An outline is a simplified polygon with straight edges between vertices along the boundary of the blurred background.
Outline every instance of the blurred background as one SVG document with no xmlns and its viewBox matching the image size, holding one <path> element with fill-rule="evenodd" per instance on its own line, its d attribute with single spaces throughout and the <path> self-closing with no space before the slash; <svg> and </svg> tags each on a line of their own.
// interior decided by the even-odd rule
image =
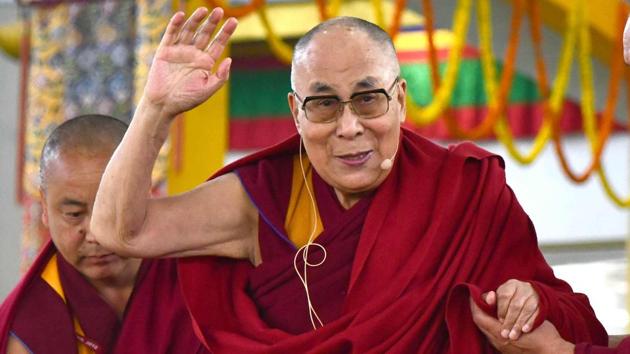
<svg viewBox="0 0 630 354">
<path fill-rule="evenodd" d="M 129 121 L 142 89 L 152 55 L 170 15 L 179 8 L 190 13 L 196 6 L 229 6 L 228 13 L 239 18 L 240 25 L 228 51 L 234 60 L 229 84 L 205 104 L 188 113 L 173 125 L 170 140 L 154 170 L 155 193 L 177 193 L 193 188 L 223 164 L 289 136 L 294 130 L 286 102 L 292 44 L 307 30 L 329 16 L 350 15 L 365 18 L 382 26 L 394 37 L 404 77 L 409 85 L 407 126 L 444 145 L 470 139 L 505 158 L 508 182 L 536 227 L 541 248 L 558 276 L 589 296 L 597 314 L 611 334 L 628 333 L 627 247 L 630 199 L 630 143 L 628 132 L 630 71 L 622 62 L 621 37 L 629 6 L 621 0 L 423 0 L 285 1 L 263 0 L 222 2 L 218 0 L 178 1 L 0 1 L 0 9 L 0 300 L 8 294 L 48 237 L 40 222 L 37 179 L 39 152 L 48 133 L 67 118 L 86 113 L 104 113 Z"/>
</svg>

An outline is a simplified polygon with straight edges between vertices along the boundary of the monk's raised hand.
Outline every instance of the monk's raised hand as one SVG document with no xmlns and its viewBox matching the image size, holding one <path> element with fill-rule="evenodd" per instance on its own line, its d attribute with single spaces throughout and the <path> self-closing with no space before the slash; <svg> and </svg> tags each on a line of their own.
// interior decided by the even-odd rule
<svg viewBox="0 0 630 354">
<path fill-rule="evenodd" d="M 215 67 L 237 25 L 236 19 L 232 18 L 227 19 L 219 31 L 212 36 L 223 17 L 223 10 L 217 7 L 208 15 L 207 8 L 197 8 L 187 20 L 182 12 L 175 13 L 171 18 L 154 57 L 148 76 L 143 99 L 160 110 L 165 115 L 171 117 L 193 108 L 206 100 L 219 89 L 228 80 L 231 59 L 227 58 Z"/>
<path fill-rule="evenodd" d="M 630 16 L 627 20 L 624 31 L 623 38 L 623 53 L 626 64 L 630 64 Z"/>
<path fill-rule="evenodd" d="M 499 287 L 496 291 L 486 294 L 486 302 L 492 305 L 496 300 L 497 312 L 497 316 L 502 325 L 501 336 L 506 339 L 516 340 L 520 337 L 522 333 L 528 333 L 533 329 L 533 325 L 539 312 L 539 297 L 531 284 L 514 279 L 510 279 Z"/>
</svg>

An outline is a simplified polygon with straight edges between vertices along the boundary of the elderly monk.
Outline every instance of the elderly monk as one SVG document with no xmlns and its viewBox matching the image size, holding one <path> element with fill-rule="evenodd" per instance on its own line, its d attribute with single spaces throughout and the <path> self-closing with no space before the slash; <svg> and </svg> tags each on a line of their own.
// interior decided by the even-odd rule
<svg viewBox="0 0 630 354">
<path fill-rule="evenodd" d="M 43 216 L 42 221 L 49 231 L 51 239 L 21 282 L 0 307 L 0 352 L 19 353 L 196 353 L 204 350 L 195 335 L 178 286 L 175 260 L 142 261 L 136 258 L 122 257 L 102 247 L 95 239 L 89 228 L 93 204 L 99 182 L 108 160 L 125 133 L 126 124 L 111 117 L 96 115 L 87 115 L 68 120 L 53 130 L 43 148 L 40 167 Z"/>
<path fill-rule="evenodd" d="M 212 34 L 222 17 L 222 11 L 199 8 L 186 20 L 182 12 L 172 16 L 154 59 L 144 92 L 129 130 L 106 169 L 96 198 L 92 227 L 98 241 L 122 254 L 145 257 L 198 256 L 179 261 L 180 281 L 198 334 L 207 348 L 216 353 L 356 353 L 379 352 L 406 353 L 479 353 L 495 351 L 477 328 L 470 314 L 469 295 L 480 298 L 482 292 L 497 291 L 496 312 L 502 323 L 502 336 L 515 339 L 549 319 L 569 338 L 604 343 L 607 337 L 584 295 L 574 294 L 566 283 L 555 278 L 538 249 L 533 226 L 506 183 L 502 159 L 469 143 L 443 148 L 401 127 L 405 117 L 406 82 L 402 77 L 392 41 L 382 29 L 364 20 L 348 17 L 332 19 L 313 28 L 296 44 L 291 72 L 292 89 L 287 98 L 298 133 L 287 140 L 230 165 L 190 192 L 167 198 L 148 198 L 151 168 L 176 116 L 206 100 L 228 80 L 231 60 L 218 61 L 238 23 L 228 18 L 213 39 Z"/>
</svg>

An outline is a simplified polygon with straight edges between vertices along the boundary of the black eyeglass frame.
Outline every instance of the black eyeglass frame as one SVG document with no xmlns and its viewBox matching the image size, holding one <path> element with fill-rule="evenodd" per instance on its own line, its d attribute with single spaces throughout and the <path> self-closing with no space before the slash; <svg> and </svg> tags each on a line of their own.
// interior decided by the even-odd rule
<svg viewBox="0 0 630 354">
<path fill-rule="evenodd" d="M 392 100 L 393 96 L 389 94 L 400 80 L 400 76 L 397 76 L 394 81 L 387 90 L 383 88 L 376 89 L 356 92 L 351 95 L 349 100 L 343 101 L 336 95 L 325 95 L 307 96 L 303 100 L 295 90 L 291 93 L 303 104 L 299 107 L 304 111 L 306 119 L 313 123 L 322 124 L 335 122 L 339 116 L 339 112 L 342 112 L 346 104 L 350 103 L 351 110 L 359 117 L 365 119 L 373 119 L 385 115 L 389 110 L 389 102 Z M 372 93 L 381 93 L 385 95 L 387 99 L 387 109 L 381 114 L 375 116 L 367 117 L 361 116 L 357 112 L 352 104 L 353 99 L 357 96 Z M 314 121 L 308 118 L 307 110 L 305 109 L 308 102 L 317 99 L 336 99 L 341 105 L 336 114 L 331 119 L 323 121 Z"/>
</svg>

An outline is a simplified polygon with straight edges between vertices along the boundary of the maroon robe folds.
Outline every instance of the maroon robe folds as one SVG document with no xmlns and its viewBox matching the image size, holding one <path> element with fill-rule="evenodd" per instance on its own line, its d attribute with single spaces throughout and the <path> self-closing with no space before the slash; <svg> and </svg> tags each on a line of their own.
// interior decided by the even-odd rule
<svg viewBox="0 0 630 354">
<path fill-rule="evenodd" d="M 573 293 L 569 285 L 555 277 L 538 249 L 534 227 L 506 183 L 502 159 L 467 143 L 444 149 L 404 129 L 397 159 L 391 173 L 371 197 L 364 216 L 351 214 L 334 230 L 328 229 L 320 236 L 329 254 L 323 271 L 311 268 L 313 282 L 309 284 L 315 305 L 323 308 L 325 326 L 316 330 L 304 330 L 306 308 L 298 309 L 296 302 L 304 303 L 305 295 L 292 268 L 292 255 L 282 245 L 268 246 L 271 235 L 287 244 L 283 212 L 288 201 L 285 183 L 290 182 L 292 157 L 298 152 L 299 137 L 295 136 L 280 144 L 232 164 L 217 174 L 236 171 L 260 214 L 260 236 L 263 264 L 255 270 L 249 262 L 213 257 L 201 257 L 179 260 L 179 269 L 183 292 L 194 320 L 196 332 L 213 353 L 486 353 L 495 351 L 472 322 L 469 306 L 470 294 L 479 302 L 480 292 L 493 290 L 511 278 L 531 282 L 540 296 L 540 315 L 536 321 L 551 320 L 565 339 L 606 344 L 607 336 L 584 295 Z M 326 283 L 326 272 L 333 274 L 332 282 L 348 281 L 342 285 Z M 338 244 L 351 239 L 359 229 L 357 243 Z M 325 303 L 333 303 L 327 311 Z"/>
<path fill-rule="evenodd" d="M 575 346 L 575 354 L 630 354 L 630 339 L 625 339 L 619 343 L 619 344 L 616 348 L 612 348 L 597 346 L 593 345 L 589 343 L 581 343 Z"/>
<path fill-rule="evenodd" d="M 85 334 L 85 339 L 97 345 L 97 353 L 206 353 L 199 341 L 194 335 L 191 322 L 180 292 L 175 261 L 171 259 L 143 261 L 132 293 L 121 322 L 112 307 L 106 303 L 76 269 L 69 264 L 59 255 L 57 259 L 60 280 L 63 287 L 67 303 L 39 276 L 56 251 L 53 244 L 49 242 L 31 268 L 0 308 L 0 352 L 4 352 L 11 331 L 34 353 L 77 353 L 77 338 L 73 324 L 73 318 L 77 318 Z"/>
</svg>

